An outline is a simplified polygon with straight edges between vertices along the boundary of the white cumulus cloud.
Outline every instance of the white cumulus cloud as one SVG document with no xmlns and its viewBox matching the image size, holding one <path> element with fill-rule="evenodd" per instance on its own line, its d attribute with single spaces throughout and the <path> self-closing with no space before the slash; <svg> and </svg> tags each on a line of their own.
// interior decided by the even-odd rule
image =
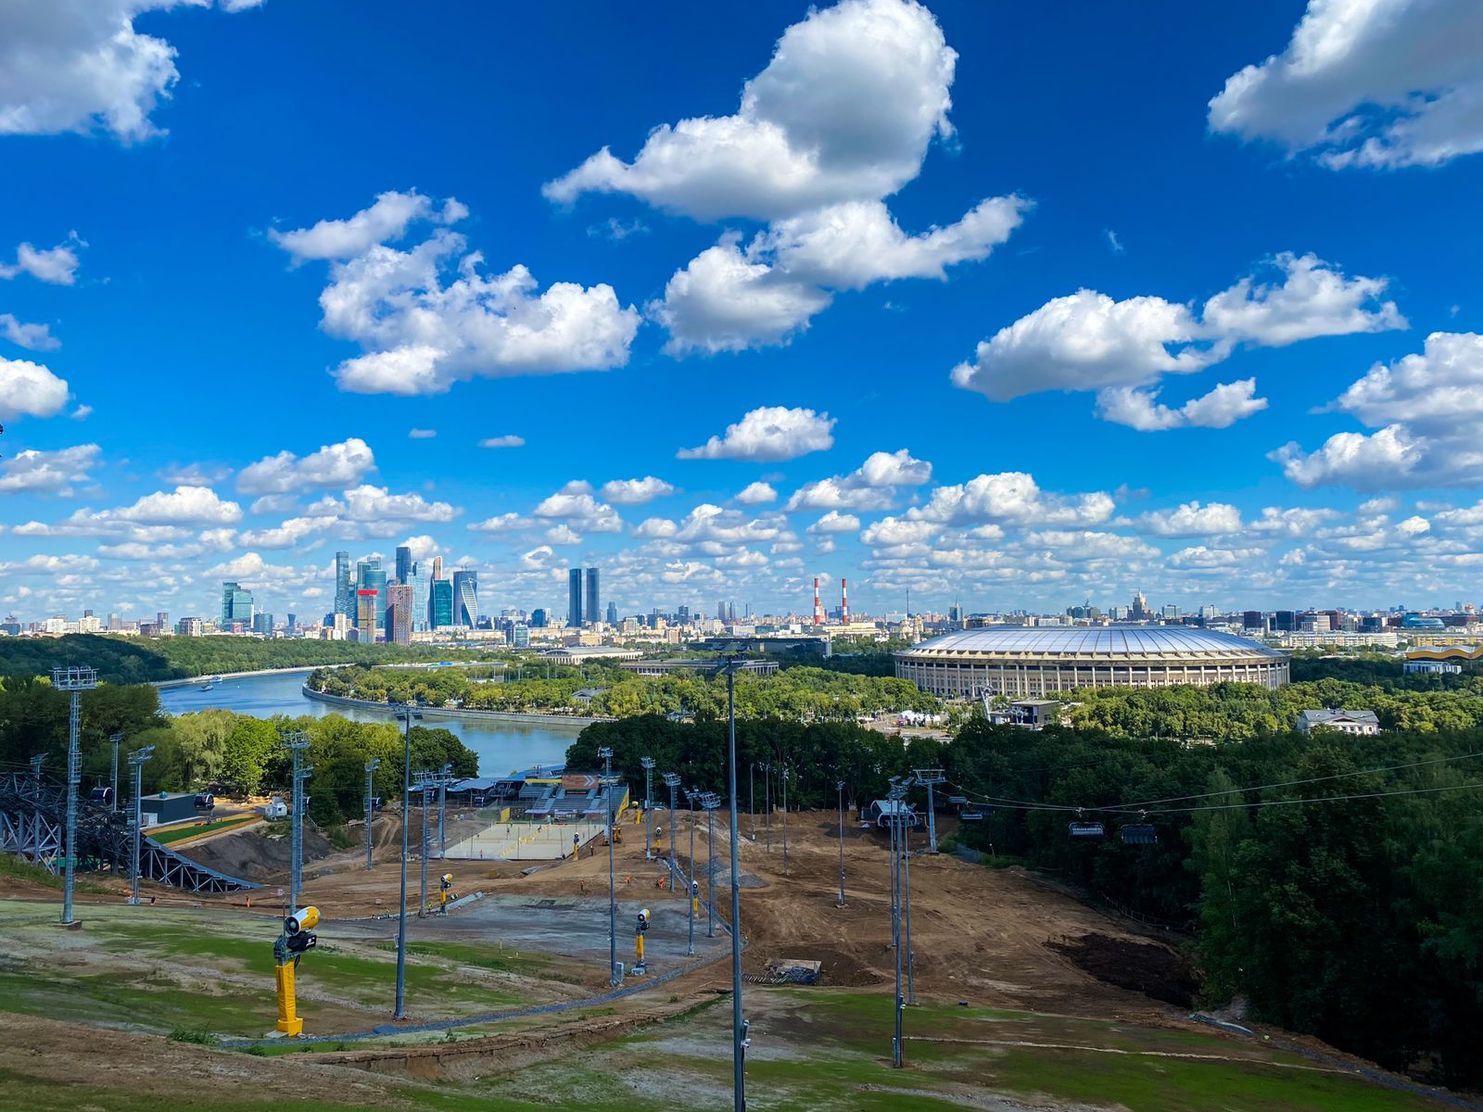
<svg viewBox="0 0 1483 1112">
<path fill-rule="evenodd" d="M 609 502 L 621 505 L 639 505 L 675 493 L 675 488 L 669 483 L 652 475 L 637 479 L 615 480 L 605 483 L 600 490 L 601 496 Z"/>
<path fill-rule="evenodd" d="M 90 469 L 97 465 L 100 448 L 95 444 L 87 444 L 53 451 L 23 450 L 11 457 L 0 461 L 0 493 L 12 493 L 41 491 L 67 495 L 75 485 L 90 481 Z"/>
<path fill-rule="evenodd" d="M 367 473 L 375 469 L 374 454 L 364 440 L 353 437 L 341 442 L 321 446 L 318 450 L 301 458 L 286 450 L 258 461 L 242 469 L 237 478 L 237 489 L 245 494 L 280 494 L 309 489 L 342 488 L 358 483 Z"/>
<path fill-rule="evenodd" d="M 784 461 L 817 451 L 827 450 L 833 446 L 832 430 L 836 419 L 807 408 L 761 407 L 747 412 L 740 421 L 728 426 L 724 436 L 711 436 L 703 446 L 681 450 L 676 457 L 682 459 L 735 459 L 757 461 Z"/>
<path fill-rule="evenodd" d="M 904 486 L 919 486 L 931 480 L 932 468 L 931 463 L 913 458 L 907 449 L 902 449 L 892 453 L 881 451 L 873 453 L 860 468 L 848 475 L 831 477 L 806 484 L 794 493 L 784 508 L 789 511 L 805 509 L 838 509 L 877 510 L 890 508 L 895 498 L 897 488 Z"/>
<path fill-rule="evenodd" d="M 1312 0 L 1284 50 L 1233 74 L 1209 104 L 1209 127 L 1247 140 L 1266 139 L 1282 145 L 1290 153 L 1313 151 L 1329 168 L 1434 166 L 1483 149 L 1483 54 L 1476 45 L 1483 40 L 1483 7 L 1474 0 Z"/>
<path fill-rule="evenodd" d="M 11 279 L 23 273 L 43 282 L 69 286 L 74 284 L 80 262 L 75 248 L 85 245 L 73 231 L 67 241 L 52 248 L 38 249 L 28 242 L 18 245 L 15 264 L 0 263 L 0 279 Z M 3 25 L 3 14 L 0 14 L 0 25 Z M 0 74 L 0 84 L 5 80 Z M 0 45 L 0 55 L 4 48 Z"/>
<path fill-rule="evenodd" d="M 0 421 L 22 416 L 48 417 L 60 412 L 65 406 L 69 397 L 69 389 L 66 381 L 57 376 L 47 366 L 24 360 L 10 360 L 0 357 Z"/>
</svg>

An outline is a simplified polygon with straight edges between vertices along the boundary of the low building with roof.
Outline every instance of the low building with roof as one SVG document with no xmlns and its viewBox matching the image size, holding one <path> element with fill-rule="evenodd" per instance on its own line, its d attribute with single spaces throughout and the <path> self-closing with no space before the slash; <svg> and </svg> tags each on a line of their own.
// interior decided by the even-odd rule
<svg viewBox="0 0 1483 1112">
<path fill-rule="evenodd" d="M 1379 719 L 1373 710 L 1363 709 L 1328 708 L 1319 710 L 1303 710 L 1299 716 L 1296 728 L 1305 735 L 1316 729 L 1332 730 L 1356 736 L 1377 735 L 1380 731 Z"/>
</svg>

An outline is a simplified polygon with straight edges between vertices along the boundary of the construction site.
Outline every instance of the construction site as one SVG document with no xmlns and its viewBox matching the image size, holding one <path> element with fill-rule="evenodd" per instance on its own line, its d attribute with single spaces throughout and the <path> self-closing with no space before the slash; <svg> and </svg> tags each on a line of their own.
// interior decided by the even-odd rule
<svg viewBox="0 0 1483 1112">
<path fill-rule="evenodd" d="M 732 1108 L 731 844 L 726 810 L 649 810 L 616 798 L 614 831 L 580 813 L 512 816 L 507 806 L 444 805 L 446 831 L 431 793 L 414 793 L 408 838 L 404 1016 L 395 1017 L 403 828 L 398 807 L 348 831 L 366 841 L 340 851 L 311 827 L 303 831 L 300 905 L 315 911 L 315 933 L 290 963 L 290 1028 L 284 1028 L 283 959 L 274 938 L 294 936 L 291 838 L 285 823 L 251 820 L 177 841 L 169 856 L 184 863 L 141 882 L 137 905 L 118 871 L 78 872 L 72 928 L 59 925 L 59 877 L 21 865 L 0 875 L 0 1109 L 259 1109 L 289 1101 L 304 1109 Z M 931 851 L 925 830 L 909 833 L 908 856 L 894 858 L 887 830 L 845 811 L 740 814 L 738 846 L 747 1106 L 758 1108 L 863 1109 L 1425 1109 L 1476 1105 L 1380 1071 L 1303 1038 L 1196 1012 L 1183 940 L 1107 914 L 1021 869 Z M 908 862 L 900 1043 L 894 1037 L 899 919 L 893 932 L 892 889 Z M 941 816 L 935 835 L 947 838 L 956 820 Z"/>
</svg>

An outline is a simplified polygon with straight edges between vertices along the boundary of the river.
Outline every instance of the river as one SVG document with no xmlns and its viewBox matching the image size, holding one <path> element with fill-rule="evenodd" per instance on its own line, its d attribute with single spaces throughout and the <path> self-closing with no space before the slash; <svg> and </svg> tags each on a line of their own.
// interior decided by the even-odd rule
<svg viewBox="0 0 1483 1112">
<path fill-rule="evenodd" d="M 279 715 L 322 717 L 332 713 L 357 721 L 391 721 L 391 712 L 333 706 L 306 698 L 301 690 L 308 671 L 227 678 L 203 692 L 199 682 L 159 689 L 161 709 L 172 714 L 218 708 L 263 718 Z M 498 722 L 428 718 L 426 726 L 447 729 L 478 755 L 480 775 L 499 776 L 540 765 L 549 766 L 563 763 L 566 750 L 583 727 L 556 719 L 542 723 Z"/>
</svg>

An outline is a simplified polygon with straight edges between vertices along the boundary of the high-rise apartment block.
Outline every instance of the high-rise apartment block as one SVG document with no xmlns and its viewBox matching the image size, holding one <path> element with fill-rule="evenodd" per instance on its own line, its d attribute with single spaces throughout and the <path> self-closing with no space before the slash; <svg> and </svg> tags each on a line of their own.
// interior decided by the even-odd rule
<svg viewBox="0 0 1483 1112">
<path fill-rule="evenodd" d="M 411 643 L 413 619 L 413 587 L 406 583 L 396 583 L 388 586 L 387 590 L 388 596 L 386 640 L 391 643 L 406 645 Z"/>
<path fill-rule="evenodd" d="M 370 643 L 376 641 L 378 590 L 361 588 L 356 591 L 357 615 L 356 622 L 357 640 L 364 643 Z"/>
</svg>

